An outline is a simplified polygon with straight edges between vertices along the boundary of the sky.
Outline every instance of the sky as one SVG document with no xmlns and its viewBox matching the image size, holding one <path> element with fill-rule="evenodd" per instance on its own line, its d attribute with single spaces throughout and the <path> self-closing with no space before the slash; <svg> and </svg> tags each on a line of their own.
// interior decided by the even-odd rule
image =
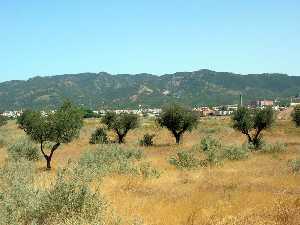
<svg viewBox="0 0 300 225">
<path fill-rule="evenodd" d="M 10 80 L 23 80 L 32 77 L 87 72 L 98 72 L 105 71 L 113 74 L 124 73 L 151 73 L 159 75 L 181 71 L 193 71 L 201 69 L 207 69 L 245 74 L 252 73 L 277 72 L 292 75 L 300 75 L 300 0 L 253 0 L 249 1 L 239 0 L 150 0 L 112 0 L 108 1 L 100 0 L 54 0 L 48 1 L 18 0 L 10 1 L 0 0 L 0 82 Z"/>
</svg>

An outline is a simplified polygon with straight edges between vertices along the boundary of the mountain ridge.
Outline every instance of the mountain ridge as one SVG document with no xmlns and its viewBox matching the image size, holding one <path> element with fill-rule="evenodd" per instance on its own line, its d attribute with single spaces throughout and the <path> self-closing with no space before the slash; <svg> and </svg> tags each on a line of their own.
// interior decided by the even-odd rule
<svg viewBox="0 0 300 225">
<path fill-rule="evenodd" d="M 144 107 L 160 107 L 164 104 L 173 101 L 179 102 L 192 106 L 238 103 L 239 95 L 243 94 L 245 102 L 260 98 L 276 98 L 286 100 L 290 97 L 296 95 L 300 92 L 300 77 L 279 73 L 248 74 L 244 75 L 228 72 L 218 72 L 205 69 L 189 72 L 179 72 L 161 75 L 160 76 L 148 73 L 130 74 L 119 74 L 113 75 L 105 72 L 91 73 L 68 74 L 49 76 L 38 76 L 25 80 L 19 80 L 7 81 L 0 83 L 0 110 L 12 110 L 28 108 L 36 108 L 40 109 L 57 107 L 63 99 L 70 99 L 76 103 L 92 109 L 105 108 L 137 108 L 140 104 Z"/>
</svg>

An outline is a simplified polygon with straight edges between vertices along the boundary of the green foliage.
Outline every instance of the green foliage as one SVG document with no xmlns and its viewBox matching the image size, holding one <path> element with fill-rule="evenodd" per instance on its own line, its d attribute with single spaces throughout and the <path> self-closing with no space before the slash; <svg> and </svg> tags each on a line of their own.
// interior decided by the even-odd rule
<svg viewBox="0 0 300 225">
<path fill-rule="evenodd" d="M 202 150 L 205 155 L 206 159 L 205 160 L 208 164 L 212 165 L 216 165 L 221 163 L 222 159 L 222 146 L 220 142 L 216 139 L 215 139 L 210 136 L 206 136 L 208 137 L 204 137 L 201 141 L 201 146 Z"/>
<path fill-rule="evenodd" d="M 191 169 L 199 167 L 201 165 L 201 161 L 194 155 L 194 153 L 186 151 L 178 151 L 176 154 L 176 155 L 170 157 L 169 162 L 172 165 L 176 166 L 177 168 L 184 169 Z"/>
<path fill-rule="evenodd" d="M 142 151 L 133 149 L 122 148 L 118 146 L 114 145 L 100 145 L 93 151 L 86 151 L 82 156 L 79 161 L 79 166 L 80 170 L 85 171 L 87 177 L 93 178 L 93 176 L 102 177 L 111 174 L 115 173 L 120 174 L 125 174 L 137 176 L 141 176 L 145 178 L 157 178 L 160 176 L 160 172 L 156 168 L 152 167 L 149 162 L 141 162 L 141 161 L 143 155 Z"/>
<path fill-rule="evenodd" d="M 99 146 L 93 151 L 88 151 L 84 153 L 79 161 L 79 165 L 87 170 L 91 170 L 91 174 L 100 174 L 104 175 L 112 173 L 127 174 L 136 174 L 139 172 L 135 166 L 134 162 L 140 160 L 142 156 L 142 152 L 140 150 L 128 149 L 124 149 L 114 145 L 109 145 L 107 146 Z"/>
<path fill-rule="evenodd" d="M 295 105 L 294 110 L 292 114 L 292 117 L 294 122 L 297 127 L 299 127 L 300 125 L 300 106 L 298 106 L 300 105 L 296 106 Z"/>
<path fill-rule="evenodd" d="M 40 144 L 41 151 L 43 155 L 47 162 L 47 168 L 50 169 L 51 167 L 51 161 L 53 154 L 58 147 L 63 143 L 69 143 L 79 136 L 80 130 L 83 124 L 82 115 L 81 110 L 69 102 L 65 102 L 58 110 L 54 112 L 50 112 L 46 115 L 42 115 L 40 111 L 26 111 L 18 118 L 17 123 L 25 132 L 34 141 Z M 49 154 L 48 154 L 43 150 L 46 145 L 52 144 L 52 147 Z"/>
<path fill-rule="evenodd" d="M 150 134 L 146 133 L 145 135 L 144 133 L 143 139 L 140 140 L 139 143 L 141 146 L 152 146 L 153 144 L 153 139 L 155 136 L 155 134 Z"/>
<path fill-rule="evenodd" d="M 289 160 L 288 163 L 289 167 L 291 168 L 292 172 L 296 173 L 300 171 L 300 159 L 292 159 L 294 160 Z"/>
<path fill-rule="evenodd" d="M 0 209 L 0 225 L 14 224 L 19 225 L 40 225 L 61 224 L 59 225 L 76 224 L 82 225 L 89 224 L 104 224 L 103 220 L 103 216 L 106 210 L 106 204 L 103 199 L 89 188 L 88 183 L 81 179 L 78 174 L 74 174 L 73 170 L 67 169 L 58 172 L 57 178 L 54 184 L 48 189 L 39 188 L 34 185 L 35 173 L 36 168 L 29 161 L 8 161 L 0 170 L 0 196 L 1 200 Z"/>
<path fill-rule="evenodd" d="M 233 124 L 233 128 L 237 130 L 242 132 L 243 134 L 248 135 L 253 127 L 254 126 L 253 121 L 253 115 L 251 114 L 251 110 L 245 107 L 241 107 L 236 111 L 234 112 L 232 118 Z"/>
<path fill-rule="evenodd" d="M 106 144 L 108 143 L 108 139 L 106 131 L 106 129 L 100 127 L 99 129 L 98 127 L 92 135 L 89 142 L 91 144 Z"/>
<path fill-rule="evenodd" d="M 260 109 L 252 110 L 245 107 L 241 107 L 236 111 L 234 112 L 232 118 L 233 124 L 233 128 L 239 131 L 245 135 L 247 136 L 249 144 L 253 144 L 255 148 L 255 149 L 259 149 L 261 146 L 262 139 L 261 132 L 266 129 L 270 128 L 273 124 L 275 118 L 274 113 L 271 107 L 263 108 L 265 109 Z"/>
<path fill-rule="evenodd" d="M 58 219 L 66 217 L 73 218 L 69 221 L 74 221 L 78 220 L 85 224 L 88 223 L 100 223 L 103 219 L 103 213 L 106 207 L 106 204 L 102 197 L 91 191 L 88 185 L 84 180 L 78 179 L 79 178 L 78 174 L 74 174 L 74 171 L 68 169 L 64 169 L 59 171 L 58 172 L 56 181 L 52 188 L 42 195 L 42 200 L 40 204 L 38 216 L 38 220 L 42 222 L 47 221 L 47 218 L 53 220 L 52 218 Z"/>
<path fill-rule="evenodd" d="M 165 127 L 172 132 L 176 140 L 176 143 L 179 144 L 181 138 L 184 132 L 188 131 L 192 131 L 193 129 L 197 127 L 197 117 L 195 113 L 188 109 L 178 104 L 171 104 L 169 105 L 164 107 L 161 112 L 157 119 L 157 121 L 160 125 L 161 127 Z"/>
<path fill-rule="evenodd" d="M 264 144 L 262 148 L 262 152 L 265 153 L 271 153 L 273 154 L 285 152 L 287 149 L 287 144 L 281 142 L 277 142 L 273 144 Z"/>
<path fill-rule="evenodd" d="M 99 116 L 95 113 L 94 112 L 94 111 L 90 109 L 86 108 L 81 108 L 83 116 L 83 118 L 96 118 Z"/>
<path fill-rule="evenodd" d="M 14 160 L 26 159 L 27 160 L 32 161 L 40 159 L 40 154 L 39 150 L 33 142 L 29 139 L 25 137 L 19 139 L 13 144 L 10 145 L 7 150 L 8 154 L 9 157 Z"/>
<path fill-rule="evenodd" d="M 212 136 L 207 136 L 201 139 L 201 148 L 204 152 L 211 151 L 213 149 L 219 149 L 221 148 L 221 144 L 219 140 L 216 139 L 211 137 Z"/>
<path fill-rule="evenodd" d="M 165 103 L 176 100 L 191 106 L 198 105 L 223 105 L 227 104 L 238 103 L 239 95 L 242 92 L 245 102 L 262 97 L 273 99 L 279 97 L 279 100 L 285 100 L 299 92 L 300 78 L 296 76 L 290 77 L 283 74 L 253 74 L 245 76 L 237 74 L 222 72 L 218 72 L 207 70 L 199 70 L 192 72 L 181 72 L 162 76 L 158 76 L 147 74 L 141 74 L 133 76 L 125 75 L 111 75 L 107 73 L 87 73 L 47 77 L 37 77 L 24 81 L 13 81 L 1 83 L 1 92 L 6 93 L 5 95 L 0 95 L 0 110 L 10 110 L 24 108 L 42 109 L 48 107 L 55 108 L 59 106 L 63 97 L 67 95 L 70 100 L 79 105 L 84 105 L 89 108 L 103 107 L 116 108 L 136 108 L 141 105 L 148 107 L 159 107 Z M 165 91 L 169 91 L 169 95 L 161 95 Z M 138 98 L 130 100 L 130 96 L 138 96 Z M 24 95 L 24 93 L 33 93 L 30 95 Z"/>
<path fill-rule="evenodd" d="M 223 152 L 223 157 L 230 160 L 240 160 L 248 158 L 249 154 L 248 145 L 245 145 L 245 144 L 241 146 L 230 146 L 224 147 Z"/>
<path fill-rule="evenodd" d="M 7 123 L 8 118 L 4 116 L 0 115 L 0 127 L 6 125 Z"/>
<path fill-rule="evenodd" d="M 134 114 L 125 113 L 117 114 L 113 112 L 107 112 L 103 118 L 102 117 L 102 122 L 107 125 L 108 129 L 112 129 L 118 136 L 118 141 L 119 143 L 123 143 L 125 137 L 129 131 L 138 127 L 138 116 Z"/>
</svg>

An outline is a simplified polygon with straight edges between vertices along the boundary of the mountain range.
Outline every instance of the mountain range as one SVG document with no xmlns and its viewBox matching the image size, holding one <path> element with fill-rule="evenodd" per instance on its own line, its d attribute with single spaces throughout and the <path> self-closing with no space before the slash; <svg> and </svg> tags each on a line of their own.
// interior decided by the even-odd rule
<svg viewBox="0 0 300 225">
<path fill-rule="evenodd" d="M 0 111 L 9 110 L 16 110 L 28 108 L 43 109 L 49 109 L 54 108 L 60 104 L 64 99 L 68 99 L 78 104 L 91 109 L 110 108 L 136 108 L 140 106 L 145 107 L 160 107 L 167 103 L 175 101 L 191 106 L 235 104 L 239 102 L 239 94 L 243 95 L 244 102 L 248 102 L 256 99 L 275 99 L 286 101 L 292 96 L 300 94 L 300 77 L 276 73 L 252 74 L 244 75 L 226 72 L 217 72 L 205 69 L 192 72 L 177 72 L 173 74 L 167 74 L 160 76 L 145 73 L 133 75 L 127 74 L 112 75 L 104 72 L 96 73 L 91 73 L 69 74 L 44 77 L 35 77 L 25 81 L 17 80 L 9 81 L 0 83 Z"/>
</svg>

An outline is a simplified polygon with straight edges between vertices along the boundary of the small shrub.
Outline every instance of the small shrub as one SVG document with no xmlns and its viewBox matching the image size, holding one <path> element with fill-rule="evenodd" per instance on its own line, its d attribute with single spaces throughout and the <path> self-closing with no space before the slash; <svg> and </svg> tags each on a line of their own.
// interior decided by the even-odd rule
<svg viewBox="0 0 300 225">
<path fill-rule="evenodd" d="M 97 128 L 99 129 L 96 129 L 94 133 L 92 135 L 89 142 L 91 144 L 106 144 L 108 143 L 108 139 L 106 129 L 102 128 Z"/>
<path fill-rule="evenodd" d="M 274 144 L 265 144 L 262 149 L 262 152 L 265 153 L 275 153 L 273 154 L 278 153 L 285 152 L 287 148 L 287 145 L 285 143 L 277 142 Z"/>
<path fill-rule="evenodd" d="M 289 167 L 291 168 L 292 172 L 296 173 L 300 171 L 300 159 L 292 159 L 294 160 L 290 160 L 288 163 Z"/>
<path fill-rule="evenodd" d="M 80 166 L 92 171 L 93 173 L 105 175 L 111 173 L 130 174 L 134 174 L 138 173 L 133 161 L 140 160 L 142 156 L 142 152 L 140 150 L 126 149 L 113 145 L 109 146 L 100 146 L 94 151 L 88 151 L 84 153 L 79 161 Z"/>
<path fill-rule="evenodd" d="M 175 156 L 173 156 L 169 159 L 169 163 L 181 169 L 188 169 L 197 168 L 201 164 L 200 160 L 196 158 L 194 154 L 192 152 L 184 151 L 179 151 L 181 152 L 177 152 Z"/>
<path fill-rule="evenodd" d="M 207 136 L 203 138 L 202 137 L 201 143 L 201 147 L 204 152 L 209 151 L 213 150 L 211 149 L 217 149 L 215 148 L 220 149 L 221 147 L 221 143 L 217 140 L 211 137 L 211 136 Z"/>
<path fill-rule="evenodd" d="M 248 146 L 244 144 L 244 145 L 240 147 L 241 146 L 228 146 L 224 148 L 223 153 L 223 157 L 230 160 L 239 160 L 243 159 L 248 158 L 249 150 L 248 151 Z"/>
<path fill-rule="evenodd" d="M 15 143 L 9 146 L 7 150 L 8 152 L 9 157 L 13 159 L 14 160 L 26 159 L 27 160 L 32 161 L 40 159 L 40 152 L 39 150 L 33 142 L 29 139 L 25 137 L 18 139 Z"/>
<path fill-rule="evenodd" d="M 206 160 L 207 164 L 212 165 L 216 165 L 221 164 L 222 158 L 221 152 L 220 149 L 214 148 L 212 149 L 208 150 L 210 151 L 205 151 L 204 153 L 206 157 L 205 162 Z"/>
<path fill-rule="evenodd" d="M 220 164 L 222 159 L 222 155 L 221 153 L 222 147 L 221 143 L 217 140 L 209 136 L 208 137 L 204 137 L 201 141 L 201 144 L 202 150 L 204 153 L 206 157 L 205 162 L 206 160 L 207 164 L 213 165 Z"/>
<path fill-rule="evenodd" d="M 47 189 L 39 188 L 34 185 L 35 173 L 35 169 L 34 164 L 24 160 L 18 161 L 8 161 L 4 166 L 0 168 L 0 196 L 1 200 L 0 209 L 0 225 L 14 224 L 19 225 L 30 225 L 58 224 L 62 225 L 71 224 L 85 225 L 86 224 L 104 224 L 103 217 L 106 211 L 106 204 L 103 198 L 90 189 L 88 183 L 83 180 L 72 170 L 68 169 L 59 171 L 57 175 L 57 179 L 51 187 Z"/>
<path fill-rule="evenodd" d="M 36 215 L 37 219 L 43 224 L 48 219 L 55 220 L 59 221 L 67 216 L 67 218 L 73 218 L 80 221 L 87 223 L 95 222 L 101 220 L 106 207 L 106 203 L 102 197 L 91 191 L 88 185 L 84 180 L 78 179 L 80 176 L 69 169 L 59 170 L 57 175 L 57 179 L 55 183 L 51 189 L 44 192 L 41 197 L 42 199 Z"/>
<path fill-rule="evenodd" d="M 141 175 L 145 178 L 159 178 L 161 173 L 155 168 L 151 166 L 152 165 L 148 162 L 144 163 L 141 163 L 139 166 L 139 171 Z"/>
<path fill-rule="evenodd" d="M 153 139 L 155 136 L 155 134 L 150 134 L 146 133 L 143 137 L 144 138 L 140 140 L 139 143 L 141 146 L 152 146 L 153 144 Z"/>
</svg>

